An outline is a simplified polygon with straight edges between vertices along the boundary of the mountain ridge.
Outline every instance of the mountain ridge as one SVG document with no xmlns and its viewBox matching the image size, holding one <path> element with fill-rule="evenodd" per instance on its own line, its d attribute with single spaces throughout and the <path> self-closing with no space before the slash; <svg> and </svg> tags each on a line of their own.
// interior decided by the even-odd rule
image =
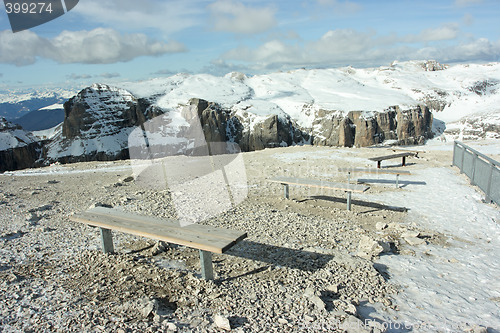
<svg viewBox="0 0 500 333">
<path fill-rule="evenodd" d="M 64 104 L 65 119 L 62 125 L 56 129 L 52 139 L 44 146 L 40 161 L 43 165 L 55 162 L 69 162 L 129 158 L 128 137 L 135 128 L 147 128 L 148 122 L 154 122 L 155 126 L 169 127 L 144 135 L 165 136 L 158 144 L 179 139 L 187 124 L 182 111 L 192 106 L 197 109 L 207 141 L 226 141 L 237 143 L 243 151 L 301 144 L 337 146 L 368 146 L 376 144 L 421 144 L 434 136 L 463 139 L 472 138 L 500 138 L 500 63 L 459 65 L 452 66 L 442 65 L 434 61 L 411 61 L 402 63 L 394 62 L 389 66 L 366 69 L 346 68 L 299 70 L 250 76 L 235 71 L 220 77 L 207 74 L 177 74 L 170 77 L 110 85 L 97 83 L 83 89 Z"/>
</svg>

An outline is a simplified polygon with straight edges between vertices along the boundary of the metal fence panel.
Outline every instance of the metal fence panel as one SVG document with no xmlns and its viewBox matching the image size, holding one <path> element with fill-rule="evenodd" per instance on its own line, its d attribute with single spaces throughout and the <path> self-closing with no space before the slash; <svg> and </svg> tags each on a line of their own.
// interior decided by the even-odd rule
<svg viewBox="0 0 500 333">
<path fill-rule="evenodd" d="M 460 142 L 455 141 L 453 155 L 453 165 L 457 166 L 458 168 L 470 178 L 472 183 L 476 185 L 485 192 L 487 200 L 491 200 L 500 206 L 500 163 L 477 151 L 467 146 Z"/>
<path fill-rule="evenodd" d="M 491 186 L 489 198 L 490 199 L 497 204 L 500 205 L 500 169 L 499 169 L 495 167 L 493 170 L 491 182 Z"/>
<path fill-rule="evenodd" d="M 490 177 L 492 165 L 489 163 L 485 161 L 478 158 L 477 157 L 475 164 L 475 169 L 474 174 L 473 183 L 478 186 L 486 193 L 487 193 L 488 189 L 488 185 L 490 182 Z"/>
<path fill-rule="evenodd" d="M 464 147 L 460 146 L 457 144 L 455 144 L 454 147 L 453 161 L 453 165 L 457 166 L 457 167 L 461 168 L 462 165 L 463 153 L 465 149 Z"/>
<path fill-rule="evenodd" d="M 467 151 L 465 151 L 463 159 L 463 163 L 462 170 L 468 177 L 472 179 L 473 174 L 474 156 L 471 152 Z"/>
</svg>

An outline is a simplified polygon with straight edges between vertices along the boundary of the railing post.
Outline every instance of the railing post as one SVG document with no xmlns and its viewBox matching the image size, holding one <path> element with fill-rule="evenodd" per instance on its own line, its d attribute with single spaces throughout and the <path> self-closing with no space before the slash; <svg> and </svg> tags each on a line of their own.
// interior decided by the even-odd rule
<svg viewBox="0 0 500 333">
<path fill-rule="evenodd" d="M 476 153 L 472 152 L 471 152 L 473 157 L 472 164 L 472 170 L 470 179 L 471 185 L 475 185 L 475 180 L 474 182 L 475 174 L 476 162 L 478 158 L 478 155 Z"/>
<path fill-rule="evenodd" d="M 453 153 L 452 165 L 454 165 L 458 167 L 459 166 L 455 164 L 457 153 L 457 142 L 455 141 L 454 140 Z"/>
<path fill-rule="evenodd" d="M 460 173 L 463 173 L 463 166 L 464 162 L 465 152 L 466 150 L 464 145 L 462 148 L 462 153 L 461 162 L 460 165 L 461 163 L 460 167 L 459 165 Z"/>
</svg>

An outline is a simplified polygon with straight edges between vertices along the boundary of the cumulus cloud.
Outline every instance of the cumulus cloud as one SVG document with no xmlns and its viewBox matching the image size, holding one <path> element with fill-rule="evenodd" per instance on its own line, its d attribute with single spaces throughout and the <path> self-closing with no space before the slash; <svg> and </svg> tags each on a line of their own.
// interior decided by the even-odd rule
<svg viewBox="0 0 500 333">
<path fill-rule="evenodd" d="M 188 1 L 180 0 L 143 0 L 139 1 L 135 0 L 87 0 L 78 6 L 72 11 L 84 16 L 85 20 L 88 21 L 123 29 L 153 29 L 161 31 L 167 35 L 198 25 L 202 21 L 198 18 L 203 15 L 205 3 L 203 0 L 192 0 Z"/>
<path fill-rule="evenodd" d="M 140 56 L 156 56 L 168 53 L 172 53 L 185 51 L 184 46 L 177 42 L 166 43 L 152 40 L 143 34 L 122 34 L 112 29 L 98 28 L 90 31 L 65 31 L 51 39 L 41 37 L 31 31 L 25 31 L 14 34 L 7 30 L 0 33 L 0 62 L 14 64 L 20 66 L 34 63 L 39 57 L 53 60 L 59 63 L 71 63 L 104 64 L 129 61 Z"/>
<path fill-rule="evenodd" d="M 350 65 L 367 66 L 375 66 L 397 60 L 426 59 L 434 59 L 444 62 L 473 61 L 497 61 L 500 57 L 500 41 L 492 42 L 483 38 L 474 40 L 460 41 L 456 38 L 458 34 L 454 26 L 425 31 L 417 35 L 405 36 L 389 35 L 380 37 L 374 32 L 362 32 L 350 29 L 340 29 L 329 31 L 320 38 L 316 40 L 300 42 L 296 41 L 270 40 L 257 47 L 241 47 L 228 51 L 219 59 L 211 64 L 225 69 L 244 64 L 247 66 L 247 71 L 263 71 L 302 67 L 330 67 Z M 431 31 L 433 37 L 427 36 Z M 450 40 L 456 42 L 451 45 Z"/>
<path fill-rule="evenodd" d="M 408 42 L 421 42 L 438 41 L 451 40 L 457 38 L 460 32 L 459 25 L 455 23 L 451 23 L 435 28 L 430 28 L 423 30 L 420 34 L 416 35 L 409 35 L 404 38 L 403 37 L 403 41 Z"/>
<path fill-rule="evenodd" d="M 271 7 L 249 7 L 240 2 L 232 0 L 219 0 L 207 6 L 211 14 L 213 29 L 217 31 L 224 31 L 241 34 L 251 34 L 265 32 L 276 25 L 275 14 L 275 10 Z"/>
</svg>

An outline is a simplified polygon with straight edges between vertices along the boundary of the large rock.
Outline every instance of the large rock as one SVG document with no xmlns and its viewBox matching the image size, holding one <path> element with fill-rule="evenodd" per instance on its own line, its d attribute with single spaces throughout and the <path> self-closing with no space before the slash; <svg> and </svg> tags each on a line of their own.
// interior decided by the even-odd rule
<svg viewBox="0 0 500 333">
<path fill-rule="evenodd" d="M 405 110 L 401 110 L 398 106 L 393 107 L 397 114 L 397 137 L 400 144 L 406 145 L 423 144 L 427 138 L 431 138 L 433 136 L 432 127 L 433 116 L 428 107 L 424 106 L 417 106 L 413 108 Z"/>
</svg>

